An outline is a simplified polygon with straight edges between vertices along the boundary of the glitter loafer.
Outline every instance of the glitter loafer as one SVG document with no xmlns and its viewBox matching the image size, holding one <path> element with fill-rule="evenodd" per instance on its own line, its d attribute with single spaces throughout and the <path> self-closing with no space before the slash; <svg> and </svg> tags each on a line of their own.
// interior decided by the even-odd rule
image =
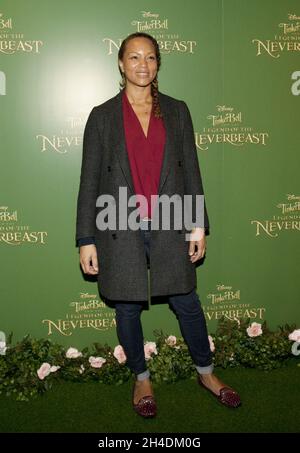
<svg viewBox="0 0 300 453">
<path fill-rule="evenodd" d="M 241 401 L 240 397 L 237 392 L 236 392 L 232 389 L 226 386 L 221 388 L 220 391 L 219 395 L 215 394 L 212 390 L 205 386 L 201 380 L 200 376 L 198 376 L 198 383 L 207 390 L 214 396 L 218 399 L 220 403 L 228 407 L 232 408 L 236 408 L 241 405 Z"/>
<path fill-rule="evenodd" d="M 133 403 L 133 407 L 136 413 L 141 416 L 145 418 L 149 418 L 154 417 L 156 416 L 157 408 L 155 400 L 153 396 L 149 395 L 143 397 L 139 400 L 137 404 Z"/>
</svg>

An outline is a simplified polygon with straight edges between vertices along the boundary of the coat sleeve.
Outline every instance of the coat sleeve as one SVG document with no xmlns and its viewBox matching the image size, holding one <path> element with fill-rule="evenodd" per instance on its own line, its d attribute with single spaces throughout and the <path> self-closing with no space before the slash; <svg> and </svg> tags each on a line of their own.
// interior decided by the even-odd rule
<svg viewBox="0 0 300 453">
<path fill-rule="evenodd" d="M 185 179 L 185 193 L 192 196 L 193 222 L 195 218 L 196 202 L 196 195 L 204 195 L 203 185 L 195 141 L 194 130 L 191 115 L 189 109 L 184 101 L 180 101 L 180 109 L 183 144 L 184 175 Z M 200 226 L 208 230 L 209 228 L 209 221 L 206 206 L 205 196 L 204 199 L 204 212 L 203 221 Z"/>
<path fill-rule="evenodd" d="M 97 123 L 97 112 L 95 106 L 90 113 L 85 127 L 83 139 L 83 151 L 81 168 L 80 181 L 77 203 L 76 232 L 75 240 L 82 238 L 95 236 L 96 224 L 96 201 L 98 194 L 100 171 L 101 151 L 100 136 Z"/>
<path fill-rule="evenodd" d="M 77 239 L 77 246 L 79 247 L 92 244 L 95 244 L 95 238 L 93 237 L 84 237 L 86 238 L 81 238 Z"/>
</svg>

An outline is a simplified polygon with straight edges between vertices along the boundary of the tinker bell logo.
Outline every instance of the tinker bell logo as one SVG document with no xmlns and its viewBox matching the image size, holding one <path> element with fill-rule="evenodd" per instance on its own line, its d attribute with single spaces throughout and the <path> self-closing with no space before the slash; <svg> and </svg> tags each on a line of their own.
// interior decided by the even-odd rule
<svg viewBox="0 0 300 453">
<path fill-rule="evenodd" d="M 4 29 L 7 28 L 11 29 L 12 27 L 12 20 L 11 18 L 7 19 L 6 20 L 4 16 L 2 15 L 4 14 L 0 12 L 0 29 Z"/>
</svg>

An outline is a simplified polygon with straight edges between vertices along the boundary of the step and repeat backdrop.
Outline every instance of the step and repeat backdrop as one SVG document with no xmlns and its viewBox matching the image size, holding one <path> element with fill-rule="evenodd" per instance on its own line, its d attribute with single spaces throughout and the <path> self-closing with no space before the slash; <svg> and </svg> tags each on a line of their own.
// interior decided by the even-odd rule
<svg viewBox="0 0 300 453">
<path fill-rule="evenodd" d="M 99 105 L 119 92 L 118 49 L 123 38 L 136 31 L 147 31 L 159 41 L 163 63 L 158 76 L 160 91 L 186 102 L 191 111 L 211 228 L 207 241 L 206 259 L 197 269 L 198 291 L 211 334 L 222 316 L 239 319 L 246 318 L 261 323 L 266 319 L 271 328 L 286 323 L 300 323 L 299 283 L 299 238 L 300 216 L 299 163 L 300 131 L 299 123 L 300 91 L 300 5 L 298 0 L 167 0 L 163 1 L 112 0 L 0 0 L 0 137 L 1 143 L 0 198 L 0 237 L 1 271 L 0 331 L 14 334 L 15 342 L 27 334 L 37 337 L 46 337 L 66 345 L 81 347 L 96 341 L 117 345 L 114 311 L 105 305 L 98 295 L 96 280 L 85 278 L 80 270 L 78 250 L 75 245 L 76 206 L 81 164 L 83 131 L 88 114 L 95 105 Z M 175 316 L 166 303 L 153 305 L 142 316 L 146 340 L 154 339 L 153 329 L 162 329 L 165 333 L 179 335 L 179 328 Z"/>
</svg>

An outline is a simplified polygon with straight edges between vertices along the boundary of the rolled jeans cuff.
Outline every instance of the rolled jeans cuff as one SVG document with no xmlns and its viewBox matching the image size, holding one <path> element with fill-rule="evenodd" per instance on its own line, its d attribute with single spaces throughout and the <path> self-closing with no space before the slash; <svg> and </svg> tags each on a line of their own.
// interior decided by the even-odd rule
<svg viewBox="0 0 300 453">
<path fill-rule="evenodd" d="M 199 374 L 211 374 L 213 372 L 214 366 L 212 363 L 211 365 L 203 367 L 197 366 L 195 364 L 196 369 Z"/>
<path fill-rule="evenodd" d="M 150 373 L 148 369 L 147 370 L 143 372 L 136 375 L 137 380 L 141 381 L 150 377 Z"/>
</svg>

